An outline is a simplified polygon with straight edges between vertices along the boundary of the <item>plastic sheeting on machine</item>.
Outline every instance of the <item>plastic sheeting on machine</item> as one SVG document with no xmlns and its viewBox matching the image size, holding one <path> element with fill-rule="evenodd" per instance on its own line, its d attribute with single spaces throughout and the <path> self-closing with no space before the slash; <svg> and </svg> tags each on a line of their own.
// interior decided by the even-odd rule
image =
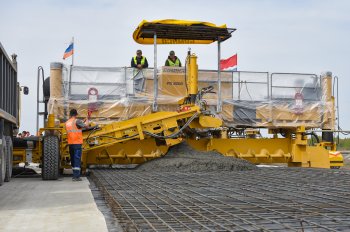
<svg viewBox="0 0 350 232">
<path fill-rule="evenodd" d="M 221 71 L 222 112 L 216 113 L 217 100 L 218 94 L 207 94 L 203 99 L 207 108 L 214 114 L 222 119 L 226 127 L 262 127 L 273 128 L 305 126 L 307 128 L 319 128 L 330 129 L 335 126 L 331 123 L 334 119 L 334 107 L 331 92 L 332 77 L 326 75 L 321 77 L 313 74 L 300 74 L 253 72 L 237 72 Z M 64 122 L 68 117 L 69 110 L 73 108 L 77 109 L 80 117 L 84 118 L 89 114 L 93 122 L 104 123 L 137 117 L 151 113 L 154 98 L 153 69 L 147 69 L 139 70 L 125 67 L 117 68 L 102 68 L 74 66 L 70 68 L 63 67 L 61 79 L 51 83 L 62 83 L 51 87 L 51 95 L 49 103 L 49 112 L 55 114 Z M 178 101 L 187 95 L 185 67 L 163 67 L 157 70 L 158 90 L 157 102 L 159 111 L 178 111 Z M 199 88 L 213 86 L 216 93 L 217 90 L 217 71 L 207 70 L 199 70 L 198 84 Z"/>
</svg>

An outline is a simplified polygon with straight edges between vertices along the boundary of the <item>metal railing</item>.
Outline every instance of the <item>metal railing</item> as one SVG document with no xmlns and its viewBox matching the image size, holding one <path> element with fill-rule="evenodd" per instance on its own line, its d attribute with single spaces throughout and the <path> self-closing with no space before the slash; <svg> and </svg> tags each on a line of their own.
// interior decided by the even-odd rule
<svg viewBox="0 0 350 232">
<path fill-rule="evenodd" d="M 221 91 L 231 92 L 229 95 L 216 94 L 216 98 L 220 98 L 218 102 L 225 100 L 244 101 L 255 101 L 288 100 L 293 100 L 296 89 L 302 89 L 305 94 L 305 100 L 321 101 L 322 90 L 320 83 L 320 77 L 314 74 L 294 73 L 276 73 L 260 72 L 238 71 L 221 71 L 221 83 L 226 85 L 221 87 Z M 115 75 L 115 79 L 107 82 L 102 82 L 97 79 L 93 81 L 89 80 L 77 80 L 74 77 L 75 72 L 73 68 L 73 76 L 64 82 L 68 97 L 73 100 L 72 95 L 78 95 L 85 94 L 85 89 L 80 91 L 77 89 L 89 86 L 99 86 L 103 89 L 108 88 L 111 94 L 119 98 L 131 96 L 138 91 L 142 91 L 145 82 L 140 80 L 146 79 L 152 83 L 158 90 L 159 86 L 159 78 L 157 78 L 157 83 L 153 82 L 154 78 L 152 74 L 154 72 L 154 68 L 145 69 L 143 72 L 133 72 L 132 68 L 123 67 L 114 69 Z M 218 75 L 216 70 L 199 70 L 199 82 L 203 85 L 212 85 L 217 92 L 219 92 L 217 79 Z M 158 98 L 158 91 L 155 91 L 153 99 L 155 105 Z M 160 69 L 156 69 L 157 77 L 161 74 Z M 117 92 L 112 89 L 119 89 Z M 136 85 L 138 90 L 135 91 Z M 184 82 L 186 81 L 184 76 Z"/>
</svg>

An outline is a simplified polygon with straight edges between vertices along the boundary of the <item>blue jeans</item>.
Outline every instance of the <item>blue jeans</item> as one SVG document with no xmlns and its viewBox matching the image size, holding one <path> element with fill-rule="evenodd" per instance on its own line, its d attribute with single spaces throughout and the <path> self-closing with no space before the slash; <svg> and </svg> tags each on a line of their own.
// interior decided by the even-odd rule
<svg viewBox="0 0 350 232">
<path fill-rule="evenodd" d="M 71 160 L 71 164 L 73 172 L 73 176 L 74 178 L 78 178 L 80 177 L 81 169 L 81 161 L 82 149 L 82 145 L 80 144 L 70 144 L 69 147 L 69 151 Z"/>
</svg>

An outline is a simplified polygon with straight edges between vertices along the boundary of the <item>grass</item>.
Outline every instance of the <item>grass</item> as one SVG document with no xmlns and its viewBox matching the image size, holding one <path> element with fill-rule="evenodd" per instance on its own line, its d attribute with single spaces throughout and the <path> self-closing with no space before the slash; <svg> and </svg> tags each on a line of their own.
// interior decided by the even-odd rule
<svg viewBox="0 0 350 232">
<path fill-rule="evenodd" d="M 349 151 L 350 149 L 350 138 L 343 138 L 345 139 L 340 139 L 339 142 L 338 146 L 337 144 L 337 149 L 341 151 L 341 150 L 345 150 Z"/>
</svg>

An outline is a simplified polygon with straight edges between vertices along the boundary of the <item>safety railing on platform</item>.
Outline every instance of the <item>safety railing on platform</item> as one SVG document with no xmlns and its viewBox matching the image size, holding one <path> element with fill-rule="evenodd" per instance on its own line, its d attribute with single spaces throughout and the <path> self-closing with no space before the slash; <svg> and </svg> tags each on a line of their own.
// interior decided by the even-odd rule
<svg viewBox="0 0 350 232">
<path fill-rule="evenodd" d="M 331 116 L 332 106 L 324 95 L 327 91 L 323 91 L 321 77 L 314 74 L 253 72 L 241 71 L 222 71 L 221 76 L 221 94 L 209 94 L 203 98 L 213 113 L 220 117 L 230 126 L 265 126 L 269 127 L 278 126 L 296 126 L 303 123 L 312 127 L 321 127 Z M 162 67 L 156 70 L 158 83 L 154 85 L 153 68 L 139 70 L 127 67 L 103 68 L 73 66 L 72 69 L 63 69 L 61 92 L 53 95 L 62 97 L 50 99 L 51 109 L 56 108 L 56 114 L 67 114 L 69 108 L 78 108 L 82 113 L 81 115 L 89 114 L 96 118 L 103 118 L 109 120 L 122 120 L 147 114 L 152 112 L 152 106 L 157 105 L 158 111 L 175 111 L 179 100 L 187 95 L 187 80 L 185 68 L 177 67 Z M 199 70 L 198 77 L 198 88 L 213 86 L 213 92 L 218 92 L 218 74 L 216 70 Z M 216 112 L 217 103 L 222 104 L 222 112 Z M 154 86 L 157 86 L 157 94 L 154 98 Z"/>
</svg>

